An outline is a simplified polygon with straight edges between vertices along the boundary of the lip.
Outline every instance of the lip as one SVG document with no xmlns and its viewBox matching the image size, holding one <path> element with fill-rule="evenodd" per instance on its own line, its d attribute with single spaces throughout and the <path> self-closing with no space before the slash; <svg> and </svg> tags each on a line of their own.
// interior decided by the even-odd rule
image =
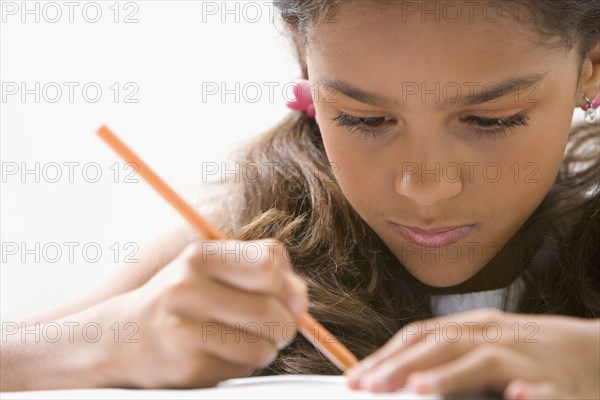
<svg viewBox="0 0 600 400">
<path fill-rule="evenodd" d="M 411 227 L 391 222 L 392 228 L 403 236 L 407 240 L 421 246 L 445 246 L 457 242 L 465 237 L 475 230 L 476 226 L 474 225 L 466 225 L 440 228 L 430 229 L 426 229 L 415 227 Z"/>
</svg>

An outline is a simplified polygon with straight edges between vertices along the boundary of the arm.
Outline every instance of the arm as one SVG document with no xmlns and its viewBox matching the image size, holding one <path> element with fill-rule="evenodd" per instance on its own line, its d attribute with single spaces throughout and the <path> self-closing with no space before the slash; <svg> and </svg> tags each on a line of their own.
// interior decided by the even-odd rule
<svg viewBox="0 0 600 400">
<path fill-rule="evenodd" d="M 3 327 L 0 360 L 0 389 L 4 391 L 106 387 L 151 388 L 182 388 L 211 386 L 224 379 L 245 376 L 255 369 L 268 365 L 277 356 L 277 351 L 291 342 L 296 334 L 294 319 L 308 308 L 307 287 L 294 273 L 282 243 L 277 247 L 285 251 L 273 253 L 273 239 L 252 242 L 253 249 L 261 248 L 260 257 L 246 260 L 243 252 L 226 258 L 222 252 L 233 247 L 241 249 L 245 242 L 221 243 L 216 252 L 205 252 L 204 241 L 194 241 L 177 253 L 184 240 L 176 240 L 167 245 L 159 243 L 160 255 L 153 255 L 151 250 L 144 250 L 143 261 L 125 274 L 112 278 L 117 285 L 74 304 L 18 324 Z M 258 328 L 258 335 L 241 332 L 231 335 L 231 326 Z"/>
<path fill-rule="evenodd" d="M 115 321 L 100 321 L 103 317 L 95 306 L 104 302 L 104 307 L 112 308 L 117 301 L 108 301 L 112 298 L 140 287 L 179 254 L 186 245 L 197 239 L 196 233 L 186 225 L 177 227 L 151 242 L 140 254 L 138 263 L 124 265 L 102 286 L 88 296 L 67 304 L 29 316 L 20 323 L 5 324 L 2 334 L 2 348 L 0 360 L 0 385 L 2 391 L 19 390 L 33 390 L 38 388 L 99 387 L 105 384 L 102 380 L 102 358 L 98 351 L 103 344 L 84 339 L 82 329 L 88 323 L 100 325 L 105 337 L 116 334 L 109 329 Z M 57 330 L 56 326 L 60 328 L 61 338 L 54 342 L 54 335 Z"/>
<path fill-rule="evenodd" d="M 104 311 L 96 305 L 71 315 L 56 320 L 47 324 L 30 322 L 26 327 L 15 323 L 3 326 L 0 362 L 0 387 L 2 391 L 97 387 L 105 386 L 109 384 L 106 378 L 105 354 L 109 352 L 110 339 L 113 333 L 110 329 L 111 321 L 105 321 L 106 315 L 118 313 L 114 299 L 110 299 L 103 305 Z M 97 333 L 94 326 L 98 326 L 102 329 L 100 337 L 96 342 Z M 94 325 L 84 333 L 83 327 L 89 324 Z"/>
</svg>

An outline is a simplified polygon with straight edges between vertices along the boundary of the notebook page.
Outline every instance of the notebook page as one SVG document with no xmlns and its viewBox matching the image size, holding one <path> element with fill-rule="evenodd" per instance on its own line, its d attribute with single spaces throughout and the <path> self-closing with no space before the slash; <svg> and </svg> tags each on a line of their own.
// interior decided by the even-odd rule
<svg viewBox="0 0 600 400">
<path fill-rule="evenodd" d="M 346 387 L 346 378 L 342 376 L 306 375 L 278 375 L 274 376 L 240 378 L 227 380 L 220 383 L 217 387 L 204 389 L 176 390 L 145 390 L 101 389 L 13 392 L 0 394 L 0 399 L 13 400 L 36 400 L 40 399 L 49 400 L 75 400 L 88 399 L 92 400 L 119 399 L 169 400 L 190 399 L 333 399 L 392 399 L 415 400 L 442 400 L 438 395 L 420 395 L 404 390 L 392 393 L 371 393 L 364 391 L 353 391 Z"/>
</svg>

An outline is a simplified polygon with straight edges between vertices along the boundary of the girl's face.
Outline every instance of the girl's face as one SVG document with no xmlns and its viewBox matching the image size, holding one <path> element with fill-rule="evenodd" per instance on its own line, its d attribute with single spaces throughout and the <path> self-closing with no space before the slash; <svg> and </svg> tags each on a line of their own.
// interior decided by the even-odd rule
<svg viewBox="0 0 600 400">
<path fill-rule="evenodd" d="M 427 11 L 397 6 L 381 8 L 343 2 L 333 20 L 324 20 L 314 28 L 306 56 L 317 116 L 327 154 L 341 188 L 356 211 L 381 238 L 412 275 L 428 285 L 442 287 L 459 284 L 477 273 L 501 249 L 541 202 L 553 184 L 563 157 L 577 97 L 578 61 L 576 52 L 541 46 L 533 24 L 516 22 L 509 10 L 482 10 L 482 3 L 472 9 L 464 5 L 461 16 L 439 5 Z M 449 234 L 432 235 L 406 232 L 400 225 L 428 230 L 468 225 L 460 237 Z"/>
</svg>

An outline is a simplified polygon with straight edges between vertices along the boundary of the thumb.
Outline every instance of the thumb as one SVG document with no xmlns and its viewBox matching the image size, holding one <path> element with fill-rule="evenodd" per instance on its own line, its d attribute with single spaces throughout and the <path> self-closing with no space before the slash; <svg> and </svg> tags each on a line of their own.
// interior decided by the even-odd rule
<svg viewBox="0 0 600 400">
<path fill-rule="evenodd" d="M 517 379 L 509 383 L 504 391 L 504 399 L 507 400 L 552 400 L 560 398 L 566 399 L 556 385 L 548 381 L 538 382 L 533 382 Z"/>
</svg>

